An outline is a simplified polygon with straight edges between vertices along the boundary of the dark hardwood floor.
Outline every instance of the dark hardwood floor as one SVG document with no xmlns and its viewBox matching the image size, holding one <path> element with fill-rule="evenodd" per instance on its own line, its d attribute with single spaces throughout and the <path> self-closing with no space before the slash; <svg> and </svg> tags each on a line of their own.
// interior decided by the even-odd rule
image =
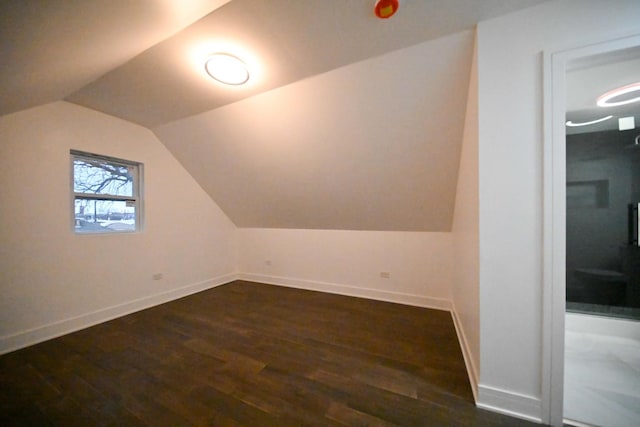
<svg viewBox="0 0 640 427">
<path fill-rule="evenodd" d="M 138 425 L 165 426 L 211 425 L 216 426 L 338 426 L 516 426 L 534 424 L 475 408 L 452 319 L 448 312 L 260 284 L 238 281 L 52 340 L 0 357 L 0 425 L 67 426 Z"/>
</svg>

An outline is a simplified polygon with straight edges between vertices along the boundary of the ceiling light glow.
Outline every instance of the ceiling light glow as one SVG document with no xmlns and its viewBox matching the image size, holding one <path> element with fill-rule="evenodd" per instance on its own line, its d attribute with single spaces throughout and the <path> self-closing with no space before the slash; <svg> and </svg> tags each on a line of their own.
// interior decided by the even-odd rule
<svg viewBox="0 0 640 427">
<path fill-rule="evenodd" d="M 640 91 L 640 82 L 639 82 L 621 87 L 608 92 L 600 96 L 597 100 L 597 105 L 601 107 L 612 107 L 624 105 L 640 101 L 640 95 L 634 98 L 626 99 L 618 101 L 611 101 L 615 98 L 631 93 Z"/>
<path fill-rule="evenodd" d="M 570 120 L 566 122 L 566 126 L 571 127 L 575 127 L 586 126 L 598 123 L 603 122 L 612 118 L 613 116 L 609 115 L 609 116 L 594 120 L 585 122 L 574 122 Z"/>
<path fill-rule="evenodd" d="M 250 76 L 249 71 L 245 63 L 235 56 L 225 53 L 216 53 L 208 58 L 205 64 L 205 69 L 208 75 L 219 82 L 230 85 L 241 85 L 247 82 Z"/>
</svg>

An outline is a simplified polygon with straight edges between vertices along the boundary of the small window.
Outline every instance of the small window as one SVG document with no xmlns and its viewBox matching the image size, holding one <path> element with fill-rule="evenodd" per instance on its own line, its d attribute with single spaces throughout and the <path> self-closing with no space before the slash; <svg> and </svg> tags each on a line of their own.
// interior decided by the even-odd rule
<svg viewBox="0 0 640 427">
<path fill-rule="evenodd" d="M 76 233 L 117 233 L 138 231 L 141 227 L 141 186 L 142 164 L 130 161 L 118 159 L 71 150 L 73 182 L 73 196 L 74 228 Z"/>
</svg>

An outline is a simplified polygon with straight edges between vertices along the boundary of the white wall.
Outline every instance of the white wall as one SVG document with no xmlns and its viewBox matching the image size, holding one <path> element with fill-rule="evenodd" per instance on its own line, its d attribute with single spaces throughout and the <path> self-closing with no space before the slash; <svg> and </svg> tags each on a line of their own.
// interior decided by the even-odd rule
<svg viewBox="0 0 640 427">
<path fill-rule="evenodd" d="M 474 50 L 470 75 L 466 114 L 456 194 L 456 198 L 452 229 L 454 265 L 451 290 L 454 318 L 456 322 L 474 395 L 477 396 L 478 370 L 480 366 L 479 281 L 479 246 L 478 154 L 478 94 L 477 49 Z"/>
<path fill-rule="evenodd" d="M 481 405 L 538 419 L 547 416 L 541 413 L 542 279 L 542 130 L 543 123 L 542 96 L 542 51 L 553 52 L 640 33 L 640 1 L 610 1 L 552 1 L 514 14 L 479 23 L 478 29 L 479 120 L 480 274 L 480 376 L 479 401 Z"/>
<path fill-rule="evenodd" d="M 452 270 L 452 233 L 351 231 L 337 230 L 251 229 L 240 228 L 238 232 L 240 278 L 251 280 L 329 292 L 445 309 L 450 309 L 450 286 Z M 380 278 L 381 271 L 391 273 L 389 278 Z"/>
<path fill-rule="evenodd" d="M 0 117 L 0 353 L 35 342 L 233 279 L 236 262 L 235 227 L 216 205 L 149 130 L 119 119 L 64 102 L 59 102 Z M 111 235 L 75 235 L 72 228 L 72 214 L 70 148 L 142 162 L 144 166 L 144 230 L 138 233 Z M 153 273 L 162 273 L 165 279 L 152 281 Z"/>
</svg>

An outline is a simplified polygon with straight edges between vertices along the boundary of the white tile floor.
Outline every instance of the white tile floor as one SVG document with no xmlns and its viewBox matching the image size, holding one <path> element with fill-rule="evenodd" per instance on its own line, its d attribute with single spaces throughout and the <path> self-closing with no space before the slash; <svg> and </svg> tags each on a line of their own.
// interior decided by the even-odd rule
<svg viewBox="0 0 640 427">
<path fill-rule="evenodd" d="M 640 340 L 636 339 L 601 335 L 592 333 L 571 331 L 567 329 L 565 337 L 565 376 L 564 399 L 564 419 L 573 420 L 589 425 L 608 427 L 640 427 Z"/>
</svg>

